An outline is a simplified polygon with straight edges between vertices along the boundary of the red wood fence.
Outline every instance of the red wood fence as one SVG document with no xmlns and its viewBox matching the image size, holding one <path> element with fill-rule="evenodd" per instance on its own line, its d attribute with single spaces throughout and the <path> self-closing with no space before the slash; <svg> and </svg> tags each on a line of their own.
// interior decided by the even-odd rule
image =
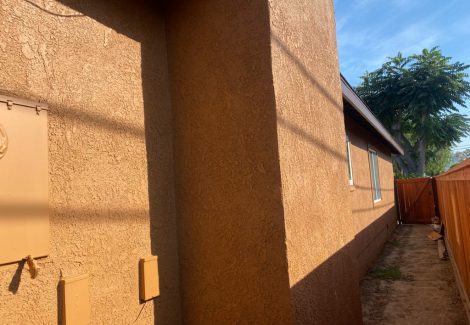
<svg viewBox="0 0 470 325">
<path fill-rule="evenodd" d="M 430 224 L 436 215 L 435 198 L 433 190 L 433 179 L 429 177 L 424 178 L 406 179 L 396 180 L 395 185 L 397 196 L 397 203 L 399 219 L 402 223 L 411 224 Z"/>
<path fill-rule="evenodd" d="M 467 296 L 470 296 L 470 160 L 467 160 L 445 173 L 435 178 L 439 207 L 449 250 L 454 261 L 461 281 Z"/>
</svg>

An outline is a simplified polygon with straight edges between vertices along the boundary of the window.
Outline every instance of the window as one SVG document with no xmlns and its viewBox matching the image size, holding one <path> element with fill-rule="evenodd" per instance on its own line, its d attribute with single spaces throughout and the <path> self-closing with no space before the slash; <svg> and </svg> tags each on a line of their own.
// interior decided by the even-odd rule
<svg viewBox="0 0 470 325">
<path fill-rule="evenodd" d="M 369 150 L 370 169 L 371 171 L 371 181 L 373 194 L 373 198 L 374 202 L 377 202 L 381 200 L 381 193 L 379 175 L 378 161 L 377 152 L 373 150 Z"/>
<path fill-rule="evenodd" d="M 348 169 L 348 173 L 349 185 L 353 185 L 354 184 L 353 179 L 352 162 L 350 146 L 350 141 L 348 136 L 346 136 L 346 145 L 347 155 Z"/>
</svg>

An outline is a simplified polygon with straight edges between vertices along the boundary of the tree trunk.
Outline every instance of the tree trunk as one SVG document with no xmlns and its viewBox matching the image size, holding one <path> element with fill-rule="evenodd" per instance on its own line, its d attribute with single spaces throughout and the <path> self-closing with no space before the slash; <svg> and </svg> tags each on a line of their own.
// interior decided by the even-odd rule
<svg viewBox="0 0 470 325">
<path fill-rule="evenodd" d="M 409 142 L 402 133 L 401 124 L 401 120 L 397 118 L 391 126 L 392 134 L 396 141 L 401 145 L 404 150 L 404 156 L 394 155 L 394 160 L 403 175 L 407 175 L 411 173 L 417 173 L 417 165 L 413 157 L 414 150 Z"/>
<path fill-rule="evenodd" d="M 424 112 L 421 112 L 420 120 L 421 124 L 420 126 L 421 132 L 420 131 L 421 134 L 417 141 L 418 149 L 417 174 L 420 176 L 425 176 L 426 158 L 426 146 L 425 137 L 424 126 L 426 121 L 426 117 Z"/>
<path fill-rule="evenodd" d="M 410 174 L 410 170 L 408 166 L 405 161 L 404 157 L 398 154 L 392 154 L 392 158 L 395 163 L 395 166 L 401 174 L 406 175 Z"/>
<path fill-rule="evenodd" d="M 421 138 L 419 139 L 418 140 L 418 155 L 417 174 L 420 176 L 425 176 L 426 158 L 425 153 L 426 149 L 425 140 Z"/>
</svg>

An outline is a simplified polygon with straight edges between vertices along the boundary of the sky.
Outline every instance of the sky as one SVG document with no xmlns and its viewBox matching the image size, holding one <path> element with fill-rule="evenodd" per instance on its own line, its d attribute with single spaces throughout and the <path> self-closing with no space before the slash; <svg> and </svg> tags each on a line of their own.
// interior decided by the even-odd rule
<svg viewBox="0 0 470 325">
<path fill-rule="evenodd" d="M 390 56 L 394 56 L 399 52 L 408 55 L 418 53 L 424 48 L 440 47 L 444 55 L 452 57 L 454 61 L 470 64 L 470 0 L 335 0 L 335 9 L 338 47 L 341 72 L 353 86 L 358 85 L 365 71 L 372 71 L 380 67 Z M 455 151 L 470 148 L 470 135 L 454 146 Z M 470 99 L 467 103 L 468 108 L 460 108 L 460 112 L 470 116 Z"/>
</svg>

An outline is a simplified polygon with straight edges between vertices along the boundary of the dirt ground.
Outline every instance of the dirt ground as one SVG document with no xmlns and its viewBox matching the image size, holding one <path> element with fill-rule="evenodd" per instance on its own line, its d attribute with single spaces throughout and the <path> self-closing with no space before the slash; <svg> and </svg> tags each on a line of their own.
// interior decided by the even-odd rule
<svg viewBox="0 0 470 325">
<path fill-rule="evenodd" d="M 427 225 L 400 225 L 396 230 L 393 236 L 387 243 L 380 257 L 361 283 L 361 296 L 363 308 L 364 324 L 410 324 L 429 325 L 468 324 L 464 308 L 460 298 L 452 269 L 451 261 L 440 260 L 437 255 L 437 242 L 429 240 L 426 236 L 433 230 Z"/>
</svg>

